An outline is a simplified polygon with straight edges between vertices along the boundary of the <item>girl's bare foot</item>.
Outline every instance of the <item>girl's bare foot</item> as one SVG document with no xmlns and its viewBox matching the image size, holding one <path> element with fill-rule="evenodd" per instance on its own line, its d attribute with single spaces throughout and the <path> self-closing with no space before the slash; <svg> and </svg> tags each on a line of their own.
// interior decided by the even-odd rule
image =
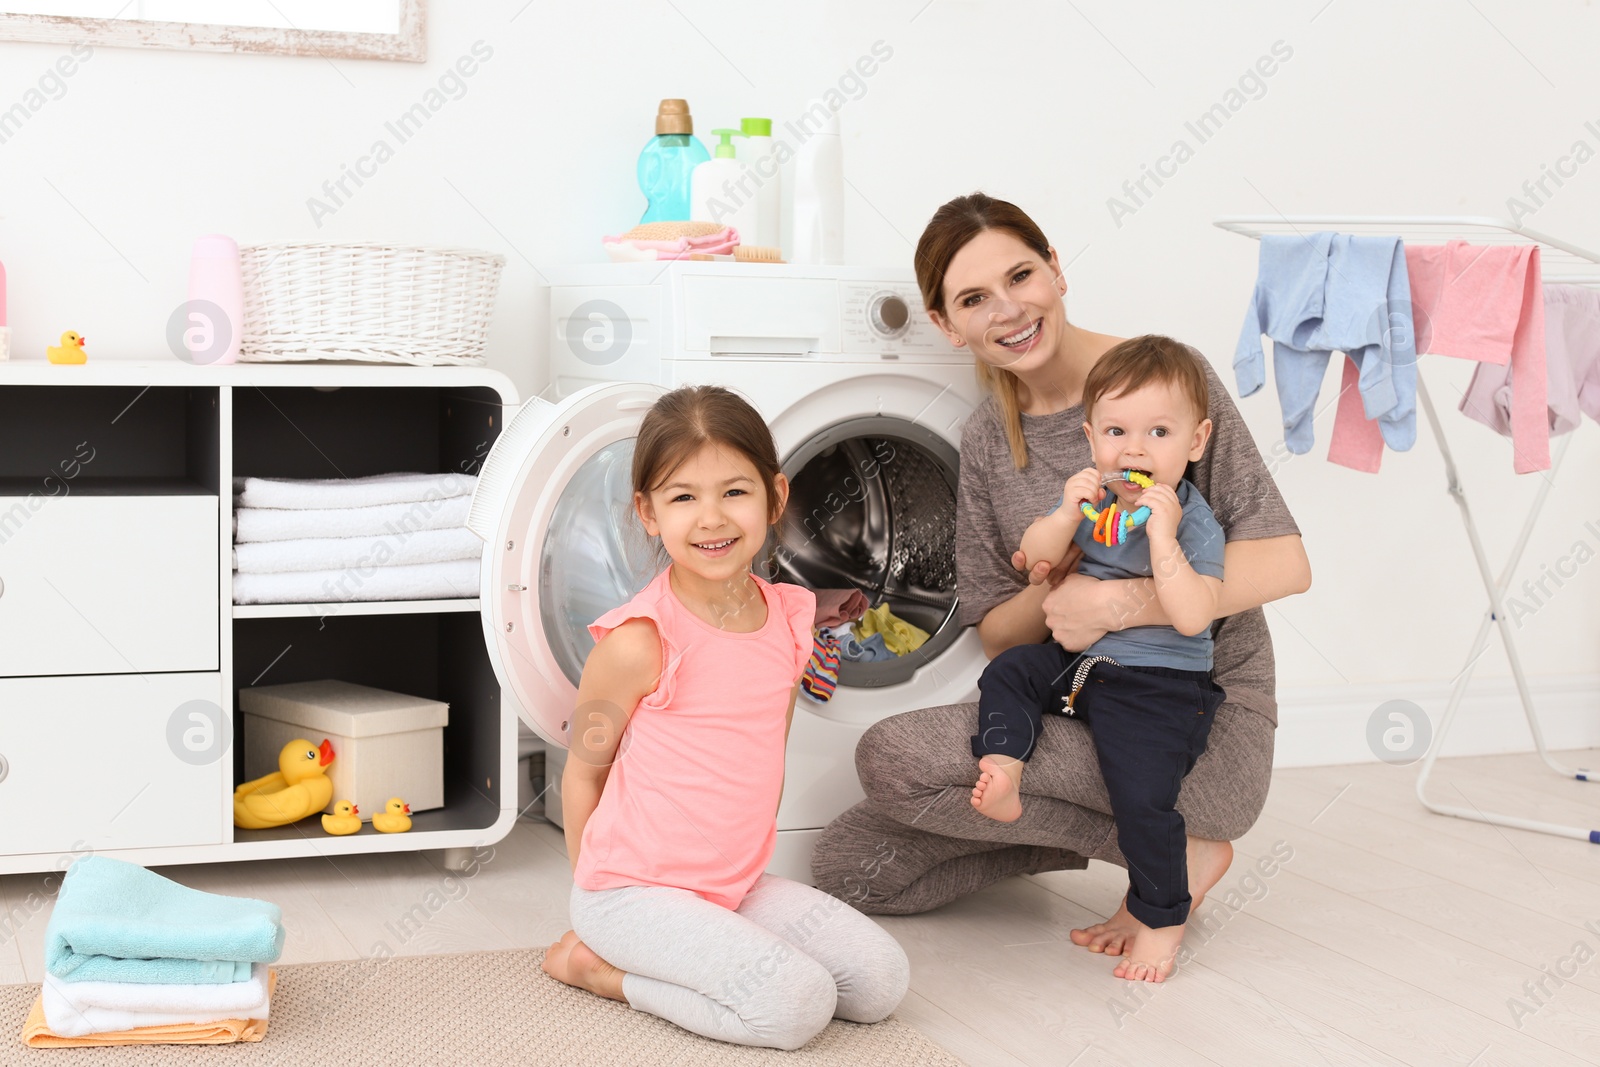
<svg viewBox="0 0 1600 1067">
<path fill-rule="evenodd" d="M 979 760 L 980 776 L 972 791 L 972 805 L 982 814 L 997 821 L 1010 822 L 1019 818 L 1022 812 L 1020 797 L 1020 778 L 1024 765 L 1022 761 L 999 755 L 986 755 Z"/>
<path fill-rule="evenodd" d="M 627 1003 L 622 991 L 622 983 L 625 973 L 602 959 L 579 938 L 574 931 L 570 930 L 548 948 L 541 966 L 544 971 L 563 983 L 589 991 L 603 997 Z"/>
<path fill-rule="evenodd" d="M 1233 849 L 1230 842 L 1187 837 L 1187 863 L 1192 901 L 1190 915 L 1198 911 L 1206 895 L 1220 880 L 1231 864 Z M 1111 955 L 1123 955 L 1128 943 L 1139 931 L 1148 929 L 1127 911 L 1126 896 L 1115 914 L 1104 922 L 1071 931 L 1069 936 L 1074 944 L 1093 952 Z"/>
<path fill-rule="evenodd" d="M 1124 957 L 1113 971 L 1113 976 L 1129 980 L 1157 983 L 1164 981 L 1174 972 L 1178 950 L 1181 945 L 1185 928 L 1182 924 L 1156 929 L 1147 927 L 1135 920 L 1138 929 L 1126 944 Z"/>
</svg>

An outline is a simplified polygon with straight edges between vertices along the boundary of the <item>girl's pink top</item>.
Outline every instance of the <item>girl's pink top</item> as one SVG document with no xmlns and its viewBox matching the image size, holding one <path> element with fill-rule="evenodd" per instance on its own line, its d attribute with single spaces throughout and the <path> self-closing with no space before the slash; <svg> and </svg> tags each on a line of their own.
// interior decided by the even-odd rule
<svg viewBox="0 0 1600 1067">
<path fill-rule="evenodd" d="M 798 586 L 755 580 L 767 604 L 767 622 L 755 633 L 728 632 L 702 620 L 680 602 L 669 585 L 670 568 L 626 604 L 603 615 L 588 628 L 597 641 L 630 619 L 650 619 L 661 638 L 663 670 L 658 688 L 640 701 L 625 729 L 597 807 L 584 828 L 574 882 L 586 891 L 638 885 L 680 887 L 734 910 L 769 862 L 775 843 L 775 816 L 783 782 L 786 718 L 793 690 L 813 647 L 814 593 Z M 572 725 L 574 734 L 601 724 L 585 722 L 580 709 Z"/>
</svg>

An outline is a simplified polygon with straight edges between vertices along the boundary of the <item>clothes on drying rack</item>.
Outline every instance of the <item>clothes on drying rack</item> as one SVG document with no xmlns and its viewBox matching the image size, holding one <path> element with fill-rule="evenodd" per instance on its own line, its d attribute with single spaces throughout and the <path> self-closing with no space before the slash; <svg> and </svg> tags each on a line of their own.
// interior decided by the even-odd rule
<svg viewBox="0 0 1600 1067">
<path fill-rule="evenodd" d="M 1600 291 L 1575 285 L 1544 285 L 1546 394 L 1549 432 L 1555 437 L 1575 430 L 1584 414 L 1600 422 Z M 1514 398 L 1514 377 L 1511 365 L 1479 363 L 1459 409 L 1505 436 L 1514 437 L 1514 413 L 1520 409 Z"/>
<path fill-rule="evenodd" d="M 1410 326 L 1410 287 L 1404 250 L 1399 239 L 1318 232 L 1309 237 L 1266 235 L 1261 238 L 1257 280 L 1235 354 L 1234 365 L 1241 397 L 1252 395 L 1265 383 L 1263 333 L 1273 340 L 1273 371 L 1283 413 L 1285 442 L 1292 453 L 1305 454 L 1313 445 L 1313 418 L 1329 358 L 1335 349 L 1346 354 L 1344 382 L 1354 383 L 1367 419 L 1375 420 L 1384 441 L 1401 452 L 1413 446 L 1416 434 L 1416 362 Z"/>
<path fill-rule="evenodd" d="M 1461 410 L 1512 437 L 1517 473 L 1548 469 L 1551 426 L 1570 418 L 1582 380 L 1558 369 L 1558 381 L 1547 388 L 1545 307 L 1539 249 L 1537 245 L 1405 245 L 1398 239 L 1319 232 L 1308 236 L 1262 235 L 1259 271 L 1234 361 L 1241 397 L 1258 392 L 1265 379 L 1262 334 L 1273 341 L 1273 364 L 1289 451 L 1300 455 L 1310 449 L 1317 397 L 1332 349 L 1346 352 L 1328 459 L 1349 468 L 1376 473 L 1385 447 L 1406 451 L 1415 441 L 1418 354 L 1448 355 L 1481 363 Z"/>
</svg>

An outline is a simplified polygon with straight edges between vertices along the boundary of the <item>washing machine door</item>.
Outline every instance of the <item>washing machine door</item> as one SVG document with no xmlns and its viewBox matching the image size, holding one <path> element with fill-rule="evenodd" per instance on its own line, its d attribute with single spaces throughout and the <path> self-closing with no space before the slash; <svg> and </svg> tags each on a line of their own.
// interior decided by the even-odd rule
<svg viewBox="0 0 1600 1067">
<path fill-rule="evenodd" d="M 642 382 L 591 386 L 555 404 L 536 398 L 523 405 L 496 441 L 484 462 L 467 526 L 486 542 L 481 581 L 481 615 L 490 657 L 502 688 L 502 699 L 512 700 L 521 719 L 544 740 L 564 747 L 583 662 L 593 645 L 586 624 L 639 592 L 659 570 L 652 549 L 632 511 L 631 465 L 635 439 L 644 414 L 666 390 Z"/>
</svg>

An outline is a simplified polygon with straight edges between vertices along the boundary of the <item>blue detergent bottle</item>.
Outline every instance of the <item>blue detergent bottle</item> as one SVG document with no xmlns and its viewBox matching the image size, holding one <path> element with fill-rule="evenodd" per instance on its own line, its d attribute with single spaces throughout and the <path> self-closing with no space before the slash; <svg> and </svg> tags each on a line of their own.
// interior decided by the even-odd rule
<svg viewBox="0 0 1600 1067">
<path fill-rule="evenodd" d="M 639 185 L 647 200 L 647 208 L 640 221 L 644 223 L 660 221 L 684 221 L 690 219 L 690 188 L 692 172 L 697 165 L 708 160 L 710 156 L 703 144 L 693 136 L 693 124 L 687 101 L 682 99 L 663 99 L 659 105 L 654 136 L 641 153 L 636 167 Z"/>
</svg>

